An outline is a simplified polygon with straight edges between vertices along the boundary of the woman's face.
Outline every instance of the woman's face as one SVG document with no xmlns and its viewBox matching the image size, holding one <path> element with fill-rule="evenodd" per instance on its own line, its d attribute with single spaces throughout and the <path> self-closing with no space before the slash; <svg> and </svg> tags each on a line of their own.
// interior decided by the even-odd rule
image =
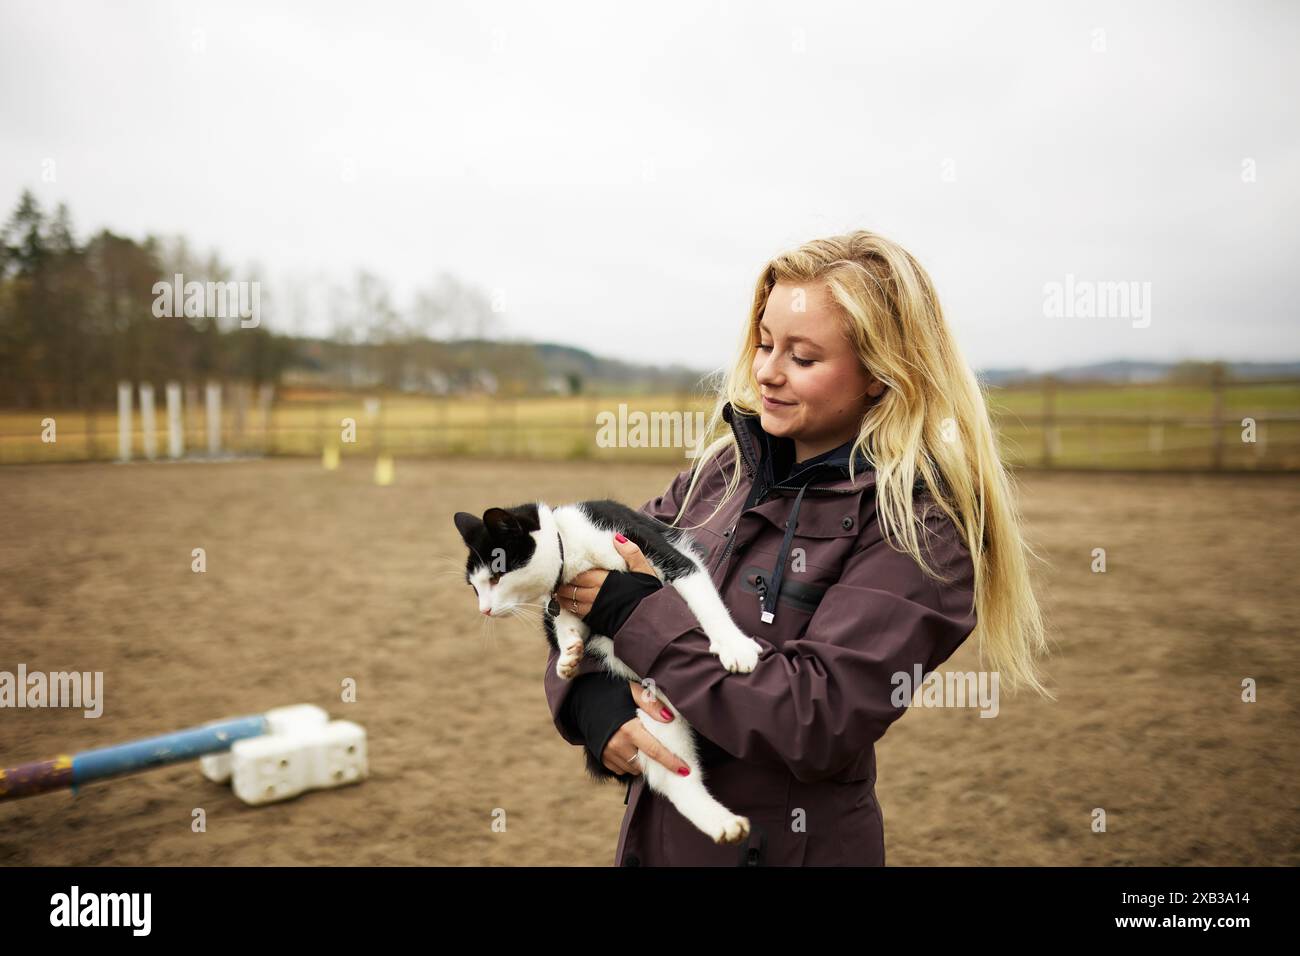
<svg viewBox="0 0 1300 956">
<path fill-rule="evenodd" d="M 799 286 L 777 283 L 769 296 L 759 328 L 760 342 L 753 355 L 753 371 L 763 397 L 760 424 L 770 435 L 792 438 L 800 461 L 836 447 L 856 435 L 866 411 L 884 388 L 864 367 L 844 333 L 835 306 L 822 282 Z"/>
</svg>

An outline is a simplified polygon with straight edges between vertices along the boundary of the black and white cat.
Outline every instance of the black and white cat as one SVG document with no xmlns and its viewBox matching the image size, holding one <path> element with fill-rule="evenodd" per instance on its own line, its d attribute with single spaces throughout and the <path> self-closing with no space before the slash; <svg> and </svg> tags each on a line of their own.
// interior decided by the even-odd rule
<svg viewBox="0 0 1300 956">
<path fill-rule="evenodd" d="M 614 655 L 614 643 L 607 636 L 591 635 L 585 621 L 550 599 L 560 584 L 591 568 L 627 571 L 627 564 L 614 546 L 613 533 L 620 532 L 639 547 L 659 579 L 679 592 L 710 639 L 709 649 L 729 672 L 752 672 L 762 648 L 736 626 L 714 586 L 690 535 L 613 500 L 596 500 L 549 508 L 543 501 L 506 508 L 489 508 L 480 518 L 466 512 L 455 513 L 454 522 L 470 551 L 466 568 L 467 581 L 477 592 L 480 612 L 502 617 L 524 607 L 548 607 L 544 620 L 547 639 L 559 653 L 556 669 L 561 679 L 573 679 L 585 651 L 600 659 L 610 673 L 634 682 L 642 679 Z M 750 822 L 719 803 L 706 789 L 693 730 L 661 690 L 653 690 L 675 716 L 668 724 L 656 721 L 638 707 L 637 713 L 644 727 L 691 768 L 689 776 L 681 777 L 639 752 L 636 756 L 648 786 L 668 799 L 683 816 L 718 843 L 738 843 L 748 838 Z M 584 750 L 589 772 L 598 779 L 616 776 Z"/>
</svg>

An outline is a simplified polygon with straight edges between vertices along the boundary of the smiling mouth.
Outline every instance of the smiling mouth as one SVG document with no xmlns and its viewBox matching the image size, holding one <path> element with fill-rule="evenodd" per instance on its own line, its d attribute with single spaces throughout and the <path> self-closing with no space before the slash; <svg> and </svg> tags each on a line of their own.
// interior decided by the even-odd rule
<svg viewBox="0 0 1300 956">
<path fill-rule="evenodd" d="M 788 406 L 795 403 L 777 400 L 769 396 L 763 395 L 762 397 L 766 402 L 777 405 Z"/>
</svg>

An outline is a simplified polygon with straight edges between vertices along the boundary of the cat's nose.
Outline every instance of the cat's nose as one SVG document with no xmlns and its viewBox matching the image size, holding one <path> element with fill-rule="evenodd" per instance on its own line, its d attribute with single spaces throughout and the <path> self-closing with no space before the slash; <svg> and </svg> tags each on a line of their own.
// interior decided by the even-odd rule
<svg viewBox="0 0 1300 956">
<path fill-rule="evenodd" d="M 482 612 L 484 615 L 491 616 L 492 612 L 490 608 L 485 608 Z"/>
</svg>

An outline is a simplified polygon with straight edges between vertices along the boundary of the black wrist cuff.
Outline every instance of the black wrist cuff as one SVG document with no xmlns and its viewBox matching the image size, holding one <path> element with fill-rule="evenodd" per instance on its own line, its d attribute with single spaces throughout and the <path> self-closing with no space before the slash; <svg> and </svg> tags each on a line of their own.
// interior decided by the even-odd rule
<svg viewBox="0 0 1300 956">
<path fill-rule="evenodd" d="M 614 571 L 608 574 L 590 610 L 584 619 L 593 634 L 614 638 L 623 624 L 644 597 L 662 588 L 662 583 L 655 575 L 647 573 Z"/>
<path fill-rule="evenodd" d="M 576 677 L 565 702 L 565 715 L 569 723 L 578 730 L 588 750 L 598 762 L 603 765 L 602 755 L 610 738 L 622 725 L 635 716 L 637 707 L 632 697 L 629 681 L 606 673 L 589 673 Z"/>
</svg>

